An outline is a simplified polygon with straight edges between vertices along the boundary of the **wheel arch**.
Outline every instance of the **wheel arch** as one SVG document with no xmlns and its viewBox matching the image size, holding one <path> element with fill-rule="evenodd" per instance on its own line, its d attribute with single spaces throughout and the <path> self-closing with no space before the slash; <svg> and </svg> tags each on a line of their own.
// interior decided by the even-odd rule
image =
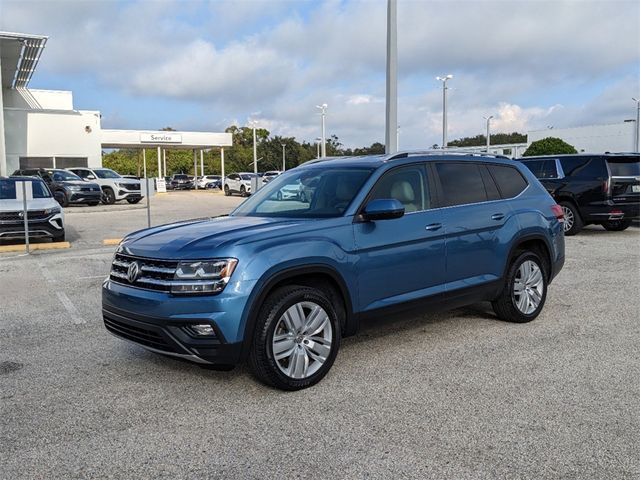
<svg viewBox="0 0 640 480">
<path fill-rule="evenodd" d="M 246 312 L 246 319 L 242 344 L 241 359 L 247 359 L 255 331 L 255 327 L 260 308 L 269 294 L 277 288 L 287 285 L 322 286 L 328 286 L 338 298 L 331 298 L 342 303 L 342 317 L 342 326 L 343 336 L 353 335 L 357 329 L 351 298 L 345 281 L 341 274 L 332 266 L 324 264 L 305 265 L 293 266 L 278 271 L 265 274 L 264 278 L 259 281 L 257 286 L 258 292 L 249 302 Z"/>
<path fill-rule="evenodd" d="M 518 253 L 522 251 L 534 251 L 540 256 L 545 263 L 545 268 L 550 284 L 553 274 L 553 264 L 552 249 L 547 238 L 541 234 L 529 234 L 517 239 L 512 246 L 509 252 L 508 259 L 505 266 L 502 277 L 505 279 L 511 263 Z"/>
</svg>

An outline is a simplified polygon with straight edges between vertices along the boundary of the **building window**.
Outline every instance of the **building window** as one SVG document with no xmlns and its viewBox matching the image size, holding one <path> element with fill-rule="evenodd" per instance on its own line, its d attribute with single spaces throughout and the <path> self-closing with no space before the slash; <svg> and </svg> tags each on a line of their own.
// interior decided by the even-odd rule
<svg viewBox="0 0 640 480">
<path fill-rule="evenodd" d="M 19 157 L 19 169 L 38 168 L 54 168 L 53 157 Z"/>
</svg>

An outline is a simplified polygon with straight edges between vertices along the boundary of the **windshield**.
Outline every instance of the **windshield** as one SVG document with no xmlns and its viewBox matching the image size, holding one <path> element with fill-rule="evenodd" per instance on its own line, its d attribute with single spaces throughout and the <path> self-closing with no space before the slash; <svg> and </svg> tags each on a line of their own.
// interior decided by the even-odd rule
<svg viewBox="0 0 640 480">
<path fill-rule="evenodd" d="M 614 159 L 610 158 L 607 160 L 612 176 L 640 176 L 640 156 L 632 156 L 628 157 L 623 157 Z"/>
<path fill-rule="evenodd" d="M 188 176 L 186 175 L 174 175 L 174 179 L 177 180 L 187 180 L 188 178 Z"/>
<path fill-rule="evenodd" d="M 114 171 L 110 169 L 95 169 L 94 171 L 97 177 L 103 179 L 122 178 L 119 174 Z"/>
<path fill-rule="evenodd" d="M 372 169 L 356 168 L 337 168 L 317 168 L 294 170 L 280 175 L 268 183 L 237 208 L 231 215 L 236 216 L 280 217 L 291 218 L 325 218 L 342 216 L 371 173 Z"/>
<path fill-rule="evenodd" d="M 16 193 L 16 181 L 22 181 L 17 179 L 0 179 L 0 200 L 15 200 L 17 196 Z M 51 194 L 45 184 L 39 180 L 23 180 L 26 181 L 30 181 L 32 184 L 33 198 L 50 198 Z"/>
<path fill-rule="evenodd" d="M 61 170 L 57 170 L 55 171 L 48 171 L 47 173 L 52 177 L 53 181 L 83 181 L 80 177 L 70 172 Z"/>
<path fill-rule="evenodd" d="M 240 176 L 242 180 L 249 180 L 253 177 L 255 177 L 258 175 L 254 174 L 241 174 Z"/>
</svg>

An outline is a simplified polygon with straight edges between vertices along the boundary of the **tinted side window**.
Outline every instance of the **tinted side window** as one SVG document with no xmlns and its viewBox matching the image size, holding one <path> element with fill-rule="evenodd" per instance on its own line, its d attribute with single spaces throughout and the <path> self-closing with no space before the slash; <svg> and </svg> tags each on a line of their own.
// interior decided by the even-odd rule
<svg viewBox="0 0 640 480">
<path fill-rule="evenodd" d="M 497 200 L 501 199 L 501 195 L 493 178 L 490 174 L 486 166 L 482 165 L 480 168 L 482 178 L 485 188 L 487 195 L 487 200 Z"/>
<path fill-rule="evenodd" d="M 542 163 L 542 167 L 539 175 L 535 175 L 539 178 L 544 179 L 553 179 L 558 178 L 555 158 L 550 160 L 546 160 Z"/>
<path fill-rule="evenodd" d="M 424 210 L 430 208 L 430 204 L 426 187 L 425 168 L 421 165 L 410 166 L 398 168 L 386 173 L 376 184 L 373 188 L 369 200 L 394 198 L 401 202 L 405 208 L 406 213 Z"/>
<path fill-rule="evenodd" d="M 529 161 L 523 162 L 526 167 L 538 178 L 541 178 L 542 170 L 544 162 L 544 160 L 533 160 Z"/>
<path fill-rule="evenodd" d="M 502 198 L 512 198 L 520 194 L 528 185 L 525 179 L 522 175 L 516 168 L 504 165 L 488 165 L 488 169 L 495 180 L 501 193 Z"/>
<path fill-rule="evenodd" d="M 450 206 L 482 202 L 487 200 L 487 196 L 478 165 L 473 163 L 436 163 L 436 168 L 441 184 L 443 197 L 441 200 L 442 206 Z"/>
<path fill-rule="evenodd" d="M 604 178 L 607 174 L 604 159 L 600 157 L 593 157 L 582 156 L 578 157 L 565 157 L 560 159 L 560 160 L 565 176 L 569 176 L 579 178 Z"/>
</svg>

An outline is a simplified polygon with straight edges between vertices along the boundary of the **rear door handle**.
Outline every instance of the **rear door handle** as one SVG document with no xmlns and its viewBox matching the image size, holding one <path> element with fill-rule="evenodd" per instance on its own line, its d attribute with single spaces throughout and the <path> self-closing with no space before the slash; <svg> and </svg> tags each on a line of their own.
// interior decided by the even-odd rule
<svg viewBox="0 0 640 480">
<path fill-rule="evenodd" d="M 494 220 L 498 221 L 504 219 L 505 215 L 502 213 L 496 213 L 491 216 L 491 219 Z"/>
<path fill-rule="evenodd" d="M 434 231 L 439 230 L 442 226 L 442 224 L 440 223 L 434 223 L 426 226 L 425 229 L 429 231 Z"/>
</svg>

